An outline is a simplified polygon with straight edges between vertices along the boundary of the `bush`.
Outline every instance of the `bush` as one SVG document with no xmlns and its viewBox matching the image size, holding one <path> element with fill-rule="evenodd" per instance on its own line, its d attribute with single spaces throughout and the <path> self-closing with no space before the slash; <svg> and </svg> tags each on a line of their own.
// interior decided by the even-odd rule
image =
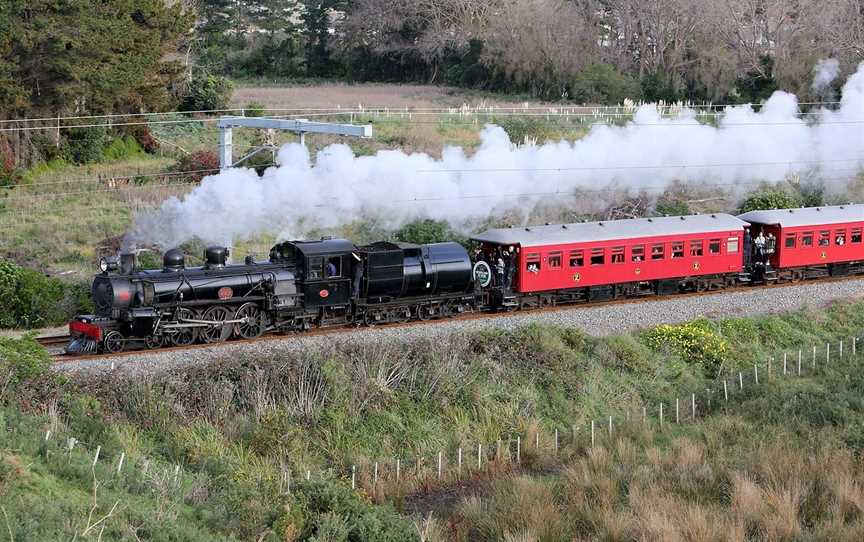
<svg viewBox="0 0 864 542">
<path fill-rule="evenodd" d="M 65 140 L 63 144 L 63 155 L 66 160 L 79 164 L 88 164 L 97 162 L 103 157 L 103 150 L 106 140 L 106 134 L 103 128 L 91 127 L 93 128 L 76 128 L 68 130 L 65 134 Z"/>
<path fill-rule="evenodd" d="M 143 149 L 134 138 L 127 136 L 126 137 L 113 139 L 110 144 L 105 147 L 103 151 L 103 158 L 109 161 L 118 160 L 141 154 L 143 153 Z"/>
<path fill-rule="evenodd" d="M 17 266 L 9 262 L 0 261 L 0 328 L 30 328 L 49 325 L 59 325 L 65 322 L 74 314 L 92 309 L 89 293 L 89 286 L 83 283 L 66 283 L 58 279 L 45 276 L 39 272 Z"/>
<path fill-rule="evenodd" d="M 729 346 L 726 340 L 717 334 L 708 320 L 698 320 L 678 325 L 662 325 L 643 333 L 643 341 L 654 350 L 668 350 L 681 358 L 689 364 L 700 365 L 710 374 L 714 374 L 727 359 L 729 352 Z"/>
<path fill-rule="evenodd" d="M 401 228 L 395 232 L 395 237 L 402 242 L 421 244 L 437 243 L 448 241 L 459 241 L 465 237 L 454 231 L 446 221 L 435 220 L 431 219 L 420 219 L 406 224 Z"/>
<path fill-rule="evenodd" d="M 751 193 L 744 199 L 739 208 L 739 213 L 744 213 L 755 210 L 785 209 L 799 207 L 801 204 L 801 199 L 796 195 L 792 194 L 785 190 L 781 189 L 762 189 Z"/>
<path fill-rule="evenodd" d="M 182 100 L 180 108 L 183 111 L 202 111 L 224 109 L 229 105 L 230 99 L 233 92 L 233 83 L 225 77 L 209 75 L 194 78 L 189 85 L 187 93 Z"/>
<path fill-rule="evenodd" d="M 8 396 L 13 395 L 16 388 L 26 381 L 38 378 L 45 375 L 50 365 L 50 357 L 45 349 L 29 336 L 18 339 L 6 337 L 0 337 L 0 403 Z"/>
<path fill-rule="evenodd" d="M 531 139 L 535 139 L 541 143 L 548 138 L 548 129 L 539 119 L 530 117 L 522 117 L 513 116 L 495 119 L 495 124 L 504 129 L 512 143 L 521 143 Z"/>
<path fill-rule="evenodd" d="M 260 117 L 264 116 L 265 108 L 263 104 L 256 102 L 252 102 L 244 105 L 244 115 L 247 117 Z"/>
<path fill-rule="evenodd" d="M 620 104 L 627 98 L 638 99 L 640 95 L 639 82 L 633 78 L 618 72 L 612 65 L 597 63 L 587 67 L 577 74 L 572 81 L 570 90 L 572 98 L 580 103 L 605 104 Z"/>
<path fill-rule="evenodd" d="M 218 155 L 215 151 L 205 150 L 199 150 L 186 155 L 174 166 L 173 171 L 180 172 L 190 172 L 183 177 L 190 182 L 200 182 L 206 176 L 219 172 L 219 159 Z"/>
</svg>

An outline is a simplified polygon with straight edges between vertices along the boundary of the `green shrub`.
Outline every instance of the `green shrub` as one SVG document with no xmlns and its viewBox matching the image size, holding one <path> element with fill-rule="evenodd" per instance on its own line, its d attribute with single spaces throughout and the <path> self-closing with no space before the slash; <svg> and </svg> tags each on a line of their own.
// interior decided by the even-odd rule
<svg viewBox="0 0 864 542">
<path fill-rule="evenodd" d="M 702 366 L 706 370 L 713 373 L 726 361 L 729 353 L 729 345 L 725 339 L 717 334 L 710 321 L 705 320 L 698 320 L 677 325 L 662 325 L 643 333 L 643 341 L 654 350 L 667 350 L 680 357 L 688 363 Z"/>
<path fill-rule="evenodd" d="M 76 313 L 89 312 L 92 308 L 89 296 L 89 286 L 84 283 L 67 283 L 55 278 L 47 277 L 36 271 L 21 267 L 6 261 L 0 260 L 0 328 L 30 328 L 49 325 L 58 325 L 63 323 Z"/>
<path fill-rule="evenodd" d="M 573 99 L 581 103 L 602 104 L 620 104 L 627 98 L 638 99 L 641 93 L 638 80 L 620 73 L 611 65 L 600 63 L 596 63 L 588 66 L 576 75 L 571 84 L 571 94 Z"/>
<path fill-rule="evenodd" d="M 435 243 L 457 240 L 457 242 L 465 238 L 464 236 L 454 231 L 446 221 L 429 219 L 420 219 L 406 224 L 395 232 L 395 238 L 402 242 L 422 244 Z"/>
<path fill-rule="evenodd" d="M 799 207 L 802 202 L 800 197 L 785 190 L 780 188 L 775 188 L 771 189 L 761 189 L 751 193 L 743 200 L 739 208 L 739 213 L 744 213 L 755 210 L 785 209 Z"/>
<path fill-rule="evenodd" d="M 504 129 L 512 143 L 520 144 L 530 139 L 535 139 L 542 144 L 548 137 L 549 131 L 547 126 L 539 119 L 532 117 L 528 117 L 510 116 L 495 119 L 494 123 Z"/>
<path fill-rule="evenodd" d="M 265 108 L 263 104 L 256 102 L 252 102 L 244 105 L 244 113 L 246 117 L 260 117 L 264 116 Z"/>
<path fill-rule="evenodd" d="M 112 140 L 110 144 L 105 147 L 103 151 L 103 159 L 110 161 L 117 160 L 143 154 L 144 150 L 133 137 L 128 136 L 123 138 L 116 138 Z"/>
<path fill-rule="evenodd" d="M 233 83 L 225 77 L 212 75 L 205 75 L 194 78 L 189 85 L 186 95 L 182 98 L 180 109 L 183 111 L 202 111 L 224 109 L 228 107 L 233 90 Z"/>
<path fill-rule="evenodd" d="M 65 140 L 63 144 L 63 157 L 67 160 L 79 164 L 88 164 L 100 161 L 103 155 L 103 150 L 106 140 L 106 134 L 103 128 L 95 127 L 90 128 L 75 128 L 68 130 L 65 134 Z"/>
<path fill-rule="evenodd" d="M 0 337 L 0 403 L 8 396 L 13 395 L 15 389 L 21 384 L 28 380 L 35 379 L 45 375 L 50 365 L 50 357 L 45 349 L 29 336 L 18 339 L 6 337 Z"/>
</svg>

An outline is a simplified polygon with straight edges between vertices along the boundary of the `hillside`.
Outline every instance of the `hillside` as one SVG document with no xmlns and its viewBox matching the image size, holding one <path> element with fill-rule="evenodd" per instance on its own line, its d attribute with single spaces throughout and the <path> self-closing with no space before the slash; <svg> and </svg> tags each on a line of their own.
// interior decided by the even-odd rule
<svg viewBox="0 0 864 542">
<path fill-rule="evenodd" d="M 241 539 L 394 540 L 424 538 L 555 540 L 561 535 L 615 537 L 637 532 L 655 540 L 701 522 L 730 528 L 714 532 L 717 539 L 755 539 L 772 532 L 853 537 L 859 528 L 854 485 L 848 489 L 842 515 L 832 503 L 841 477 L 857 480 L 858 471 L 844 458 L 859 451 L 862 422 L 857 359 L 850 356 L 850 338 L 864 326 L 864 304 L 841 304 L 824 311 L 812 310 L 781 316 L 664 326 L 633 335 L 592 338 L 571 330 L 533 326 L 509 332 L 490 330 L 441 343 L 340 346 L 319 354 L 220 363 L 135 381 L 111 380 L 64 381 L 41 374 L 38 350 L 22 354 L 3 390 L 2 483 L 4 522 L 15 540 L 68 538 L 103 531 L 103 539 Z M 672 426 L 672 404 L 706 388 L 717 390 L 716 374 L 749 374 L 774 355 L 773 375 L 757 387 L 748 378 L 744 393 L 735 390 L 727 408 L 707 407 L 700 395 L 698 421 Z M 832 341 L 835 360 L 799 377 L 779 378 L 781 353 Z M 670 504 L 661 531 L 641 488 L 661 480 Z M 781 478 L 770 479 L 771 457 L 813 465 L 829 455 L 836 465 L 822 474 L 813 468 L 783 469 Z M 726 511 L 733 483 L 765 504 L 742 519 L 739 507 Z M 499 439 L 514 459 L 516 436 L 522 438 L 520 464 L 500 463 Z M 464 450 L 464 481 L 452 487 L 457 449 Z M 602 429 L 608 415 L 616 418 L 614 442 L 607 442 Z M 771 491 L 778 494 L 785 515 L 771 520 Z M 586 432 L 591 420 L 599 420 L 598 442 L 592 450 Z M 480 472 L 470 465 L 478 443 L 486 450 Z M 642 405 L 649 407 L 651 430 L 637 424 Z M 446 457 L 443 482 L 436 481 L 437 452 Z M 664 430 L 657 428 L 656 405 L 667 407 Z M 5 356 L 28 344 L 4 340 Z M 561 455 L 552 454 L 551 437 L 558 430 Z M 402 459 L 401 483 L 395 482 L 394 459 Z M 837 341 L 846 340 L 845 358 L 837 358 Z M 572 426 L 580 428 L 575 444 L 568 440 Z M 381 481 L 373 485 L 374 464 L 379 464 Z"/>
</svg>

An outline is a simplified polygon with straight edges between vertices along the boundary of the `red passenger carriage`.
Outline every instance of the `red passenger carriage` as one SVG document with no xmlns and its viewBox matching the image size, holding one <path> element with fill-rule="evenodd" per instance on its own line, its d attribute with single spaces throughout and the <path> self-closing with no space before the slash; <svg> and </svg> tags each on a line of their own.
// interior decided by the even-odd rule
<svg viewBox="0 0 864 542">
<path fill-rule="evenodd" d="M 864 227 L 864 205 L 858 204 L 777 210 L 752 211 L 738 216 L 751 224 L 751 234 L 755 240 L 762 233 L 763 237 L 776 239 L 776 248 L 766 256 L 778 279 L 796 280 L 824 276 L 840 276 L 864 272 L 864 243 L 861 238 Z"/>
<path fill-rule="evenodd" d="M 473 237 L 481 246 L 481 251 L 493 266 L 499 256 L 513 254 L 513 293 L 540 293 L 534 301 L 539 303 L 612 298 L 639 294 L 666 293 L 690 289 L 701 290 L 728 285 L 743 269 L 745 222 L 728 214 L 662 217 L 489 230 Z"/>
</svg>

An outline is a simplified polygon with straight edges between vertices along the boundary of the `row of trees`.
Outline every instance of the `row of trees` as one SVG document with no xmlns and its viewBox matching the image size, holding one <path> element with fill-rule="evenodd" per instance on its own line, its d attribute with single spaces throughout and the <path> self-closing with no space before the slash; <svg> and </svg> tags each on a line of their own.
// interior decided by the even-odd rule
<svg viewBox="0 0 864 542">
<path fill-rule="evenodd" d="M 793 0 L 449 0 L 320 0 L 312 3 L 295 0 L 204 0 L 201 24 L 200 58 L 207 66 L 233 75 L 324 76 L 364 80 L 420 80 L 495 90 L 525 92 L 538 98 L 615 101 L 624 96 L 649 99 L 759 100 L 779 86 L 807 96 L 816 60 L 830 56 L 840 59 L 848 69 L 864 57 L 864 8 L 859 0 L 824 0 L 816 3 Z"/>
</svg>

